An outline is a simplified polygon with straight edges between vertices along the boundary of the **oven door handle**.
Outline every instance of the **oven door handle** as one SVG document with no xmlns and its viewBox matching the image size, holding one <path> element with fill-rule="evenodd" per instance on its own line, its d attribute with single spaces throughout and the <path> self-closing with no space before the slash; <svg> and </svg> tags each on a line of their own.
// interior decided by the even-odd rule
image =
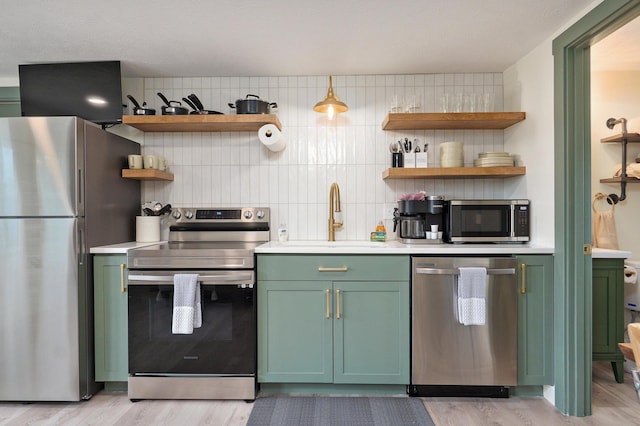
<svg viewBox="0 0 640 426">
<path fill-rule="evenodd" d="M 225 284 L 229 281 L 238 282 L 236 281 L 253 282 L 253 276 L 250 272 L 246 274 L 238 274 L 230 275 L 232 274 L 216 275 L 199 275 L 198 282 L 205 285 Z M 128 285 L 147 285 L 151 282 L 165 284 L 173 284 L 174 280 L 174 275 L 128 275 Z"/>
</svg>

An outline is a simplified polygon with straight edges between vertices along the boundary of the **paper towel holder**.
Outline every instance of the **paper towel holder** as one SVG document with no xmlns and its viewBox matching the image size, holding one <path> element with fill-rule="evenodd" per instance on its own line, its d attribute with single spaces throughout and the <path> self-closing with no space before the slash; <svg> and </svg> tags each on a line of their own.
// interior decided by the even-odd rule
<svg viewBox="0 0 640 426">
<path fill-rule="evenodd" d="M 315 104 L 314 111 L 322 113 L 327 113 L 329 118 L 329 119 L 333 119 L 334 113 L 340 113 L 348 111 L 348 106 L 344 102 L 340 101 L 338 97 L 334 94 L 332 84 L 332 77 L 330 74 L 329 79 L 329 86 L 327 94 L 325 99 Z"/>
</svg>

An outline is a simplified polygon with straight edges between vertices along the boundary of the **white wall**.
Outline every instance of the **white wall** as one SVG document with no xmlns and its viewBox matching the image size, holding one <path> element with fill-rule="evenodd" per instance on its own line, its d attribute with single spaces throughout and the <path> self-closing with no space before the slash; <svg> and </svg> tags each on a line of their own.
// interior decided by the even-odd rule
<svg viewBox="0 0 640 426">
<path fill-rule="evenodd" d="M 505 196 L 509 198 L 528 198 L 532 200 L 532 234 L 536 236 L 535 242 L 550 246 L 554 246 L 554 153 L 553 94 L 553 60 L 550 41 L 539 46 L 504 72 L 505 109 L 526 112 L 526 120 L 510 128 L 505 131 L 505 149 L 519 154 L 527 169 L 527 180 L 508 181 L 505 186 Z"/>
<path fill-rule="evenodd" d="M 591 152 L 592 162 L 591 175 L 592 195 L 601 192 L 607 194 L 620 194 L 620 185 L 600 183 L 600 179 L 612 177 L 615 168 L 622 163 L 620 144 L 602 144 L 599 139 L 621 133 L 621 126 L 617 125 L 611 130 L 605 124 L 608 118 L 626 118 L 629 132 L 640 133 L 640 71 L 601 71 L 591 73 L 591 117 L 592 139 Z M 615 218 L 619 248 L 633 252 L 632 258 L 640 259 L 640 248 L 638 212 L 640 211 L 640 184 L 629 183 L 627 187 L 627 198 L 615 207 Z M 635 158 L 640 154 L 640 144 L 628 144 L 627 162 L 633 163 Z M 599 210 L 610 210 L 610 206 L 604 202 L 598 202 L 595 207 Z M 593 49 L 596 55 L 597 44 Z"/>
<path fill-rule="evenodd" d="M 178 100 L 191 93 L 197 94 L 206 108 L 233 114 L 226 104 L 251 93 L 279 105 L 278 113 L 288 145 L 281 153 L 272 153 L 259 143 L 256 133 L 145 133 L 144 152 L 166 156 L 174 182 L 143 182 L 143 201 L 156 200 L 178 206 L 226 206 L 257 205 L 271 207 L 273 228 L 286 222 L 292 239 L 322 240 L 327 238 L 328 199 L 330 184 L 335 181 L 340 185 L 345 226 L 336 236 L 338 240 L 366 239 L 382 217 L 385 203 L 395 205 L 399 194 L 422 190 L 450 198 L 503 198 L 503 179 L 453 180 L 382 180 L 382 174 L 390 162 L 389 144 L 401 138 L 418 138 L 420 144 L 429 143 L 429 166 L 436 166 L 439 143 L 460 139 L 464 142 L 465 162 L 469 166 L 481 151 L 503 151 L 503 131 L 477 130 L 381 131 L 381 124 L 387 112 L 388 99 L 395 94 L 419 94 L 424 97 L 424 111 L 436 111 L 436 101 L 443 92 L 496 93 L 496 109 L 502 110 L 502 73 L 483 73 L 479 74 L 449 74 L 342 76 L 333 77 L 335 93 L 351 108 L 332 122 L 312 110 L 313 105 L 326 96 L 328 76 L 231 78 L 150 78 L 144 80 L 144 101 L 160 110 L 161 101 L 156 94 L 159 90 L 170 99 Z M 392 227 L 392 220 L 385 220 L 389 232 Z"/>
</svg>

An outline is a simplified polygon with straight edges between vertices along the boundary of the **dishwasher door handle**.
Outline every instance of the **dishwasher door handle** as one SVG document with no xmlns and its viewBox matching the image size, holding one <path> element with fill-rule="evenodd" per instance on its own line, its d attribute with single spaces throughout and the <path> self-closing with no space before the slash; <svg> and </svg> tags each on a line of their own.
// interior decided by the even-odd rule
<svg viewBox="0 0 640 426">
<path fill-rule="evenodd" d="M 445 269 L 439 268 L 429 268 L 419 267 L 415 269 L 417 274 L 432 275 L 459 275 L 460 273 L 458 268 Z M 515 268 L 503 268 L 495 269 L 491 268 L 487 270 L 487 275 L 515 275 Z"/>
</svg>

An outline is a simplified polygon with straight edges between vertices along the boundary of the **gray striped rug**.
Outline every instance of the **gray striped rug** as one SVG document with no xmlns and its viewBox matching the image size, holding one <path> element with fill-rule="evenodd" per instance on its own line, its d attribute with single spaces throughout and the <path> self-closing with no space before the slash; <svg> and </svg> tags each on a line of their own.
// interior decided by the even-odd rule
<svg viewBox="0 0 640 426">
<path fill-rule="evenodd" d="M 350 426 L 396 426 L 418 425 L 433 426 L 434 424 L 420 399 L 405 397 L 296 397 L 268 396 L 259 398 L 255 402 L 246 426 L 322 426 L 326 425 L 335 426 L 341 425 Z"/>
</svg>

